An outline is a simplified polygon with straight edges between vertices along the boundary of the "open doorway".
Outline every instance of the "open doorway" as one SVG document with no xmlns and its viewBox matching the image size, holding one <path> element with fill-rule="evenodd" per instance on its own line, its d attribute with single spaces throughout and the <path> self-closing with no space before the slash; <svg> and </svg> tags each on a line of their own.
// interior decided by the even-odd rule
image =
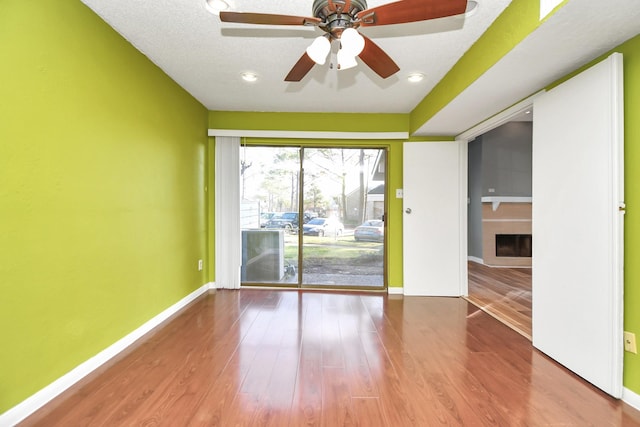
<svg viewBox="0 0 640 427">
<path fill-rule="evenodd" d="M 531 108 L 527 108 L 508 121 L 476 137 L 468 145 L 468 300 L 480 308 L 529 339 L 532 335 L 532 164 L 532 138 L 533 112 Z"/>
<path fill-rule="evenodd" d="M 269 146 L 247 145 L 241 148 L 240 158 L 241 182 L 241 200 L 242 258 L 241 281 L 242 285 L 381 290 L 386 288 L 384 216 L 385 212 L 386 150 L 382 148 L 294 146 Z"/>
</svg>

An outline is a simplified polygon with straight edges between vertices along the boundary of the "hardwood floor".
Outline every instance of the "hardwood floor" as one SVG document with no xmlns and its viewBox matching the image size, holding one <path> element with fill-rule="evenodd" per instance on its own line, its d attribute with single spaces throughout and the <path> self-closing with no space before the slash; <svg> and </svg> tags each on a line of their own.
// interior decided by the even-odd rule
<svg viewBox="0 0 640 427">
<path fill-rule="evenodd" d="M 200 298 L 180 314 L 145 338 L 137 347 L 71 389 L 23 422 L 21 426 L 353 426 L 538 426 L 557 425 L 588 426 L 640 426 L 640 413 L 603 393 L 532 348 L 528 340 L 461 298 L 431 298 L 370 294 L 252 289 L 235 290 L 219 291 Z"/>
<path fill-rule="evenodd" d="M 468 266 L 469 282 L 469 295 L 467 299 L 475 305 L 531 340 L 532 332 L 532 270 L 528 268 L 496 268 L 469 261 Z"/>
</svg>

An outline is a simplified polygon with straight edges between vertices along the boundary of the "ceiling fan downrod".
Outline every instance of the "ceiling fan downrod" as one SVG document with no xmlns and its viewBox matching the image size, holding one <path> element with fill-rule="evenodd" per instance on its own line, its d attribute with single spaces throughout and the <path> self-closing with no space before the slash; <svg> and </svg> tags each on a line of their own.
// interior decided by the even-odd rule
<svg viewBox="0 0 640 427">
<path fill-rule="evenodd" d="M 339 39 L 343 31 L 348 28 L 357 28 L 357 24 L 356 15 L 360 12 L 367 9 L 367 4 L 365 0 L 314 0 L 313 7 L 313 16 L 321 20 L 323 23 L 318 26 L 328 33 L 335 39 Z"/>
</svg>

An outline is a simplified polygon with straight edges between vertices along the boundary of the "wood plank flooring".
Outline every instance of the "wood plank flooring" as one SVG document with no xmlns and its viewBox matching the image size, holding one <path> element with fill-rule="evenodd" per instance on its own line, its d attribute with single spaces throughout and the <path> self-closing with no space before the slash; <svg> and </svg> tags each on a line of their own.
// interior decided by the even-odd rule
<svg viewBox="0 0 640 427">
<path fill-rule="evenodd" d="M 165 325 L 159 327 L 132 349 L 25 420 L 21 426 L 391 426 L 631 426 L 640 426 L 640 412 L 604 394 L 532 348 L 529 341 L 463 299 L 411 297 L 376 294 L 250 289 L 218 291 L 202 297 Z"/>
<path fill-rule="evenodd" d="M 468 265 L 469 285 L 469 294 L 467 298 L 470 302 L 531 340 L 532 332 L 532 268 L 496 268 L 469 261 Z"/>
</svg>

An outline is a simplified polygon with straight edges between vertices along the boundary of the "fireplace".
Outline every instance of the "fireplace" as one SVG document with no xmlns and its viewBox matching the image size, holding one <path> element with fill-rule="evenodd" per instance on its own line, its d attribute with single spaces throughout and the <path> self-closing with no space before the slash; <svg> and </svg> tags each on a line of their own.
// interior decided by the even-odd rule
<svg viewBox="0 0 640 427">
<path fill-rule="evenodd" d="M 495 237 L 496 257 L 532 257 L 532 234 L 496 234 Z"/>
<path fill-rule="evenodd" d="M 502 267 L 531 267 L 532 261 L 532 210 L 531 198 L 519 197 L 482 197 L 482 221 L 483 261 L 486 265 Z"/>
</svg>

